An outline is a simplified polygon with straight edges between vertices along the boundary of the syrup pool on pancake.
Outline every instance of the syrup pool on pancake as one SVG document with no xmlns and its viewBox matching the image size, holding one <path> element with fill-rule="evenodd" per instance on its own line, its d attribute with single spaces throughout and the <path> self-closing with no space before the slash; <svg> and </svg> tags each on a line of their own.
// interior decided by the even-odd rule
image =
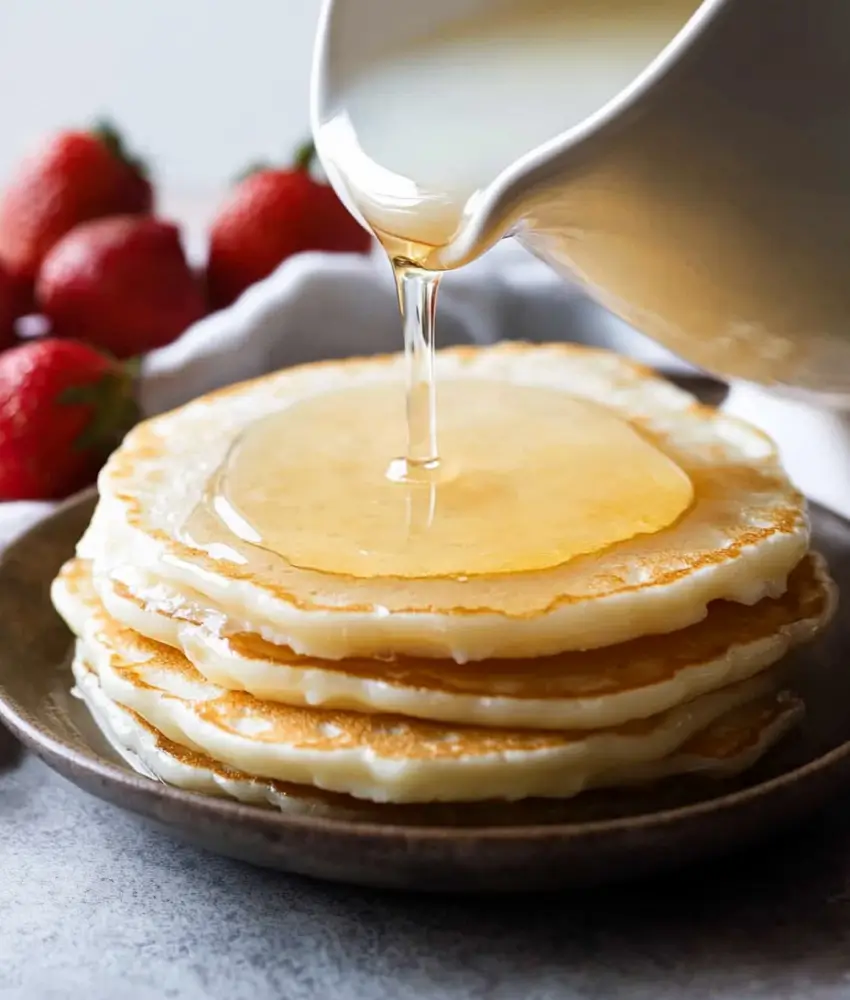
<svg viewBox="0 0 850 1000">
<path fill-rule="evenodd" d="M 690 507 L 694 489 L 686 472 L 634 428 L 604 407 L 557 390 L 498 381 L 458 379 L 441 384 L 439 394 L 442 453 L 440 475 L 400 484 L 385 475 L 388 456 L 399 453 L 403 444 L 400 388 L 392 384 L 370 385 L 313 396 L 253 423 L 238 437 L 211 486 L 215 511 L 239 539 L 278 554 L 298 568 L 355 577 L 438 578 L 541 571 L 640 535 L 664 529 Z"/>
</svg>

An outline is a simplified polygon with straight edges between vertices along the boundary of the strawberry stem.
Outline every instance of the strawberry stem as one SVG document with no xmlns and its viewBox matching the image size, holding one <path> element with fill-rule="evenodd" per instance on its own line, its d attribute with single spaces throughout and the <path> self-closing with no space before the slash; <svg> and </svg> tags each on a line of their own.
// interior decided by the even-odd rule
<svg viewBox="0 0 850 1000">
<path fill-rule="evenodd" d="M 294 161 L 294 166 L 296 170 L 301 170 L 309 173 L 316 157 L 316 149 L 313 141 L 310 139 L 303 143 L 297 150 Z"/>
<path fill-rule="evenodd" d="M 86 405 L 92 408 L 88 426 L 74 443 L 74 451 L 91 452 L 103 456 L 108 455 L 120 442 L 128 430 L 138 422 L 141 414 L 135 398 L 135 385 L 140 363 L 134 359 L 125 363 L 116 362 L 112 369 L 105 372 L 97 382 L 67 387 L 57 400 L 63 405 Z"/>
<path fill-rule="evenodd" d="M 257 173 L 274 169 L 272 165 L 264 161 L 256 161 L 245 168 L 237 175 L 233 178 L 233 183 L 237 185 Z"/>
<path fill-rule="evenodd" d="M 114 123 L 108 119 L 100 119 L 90 131 L 103 143 L 115 157 L 128 165 L 144 179 L 149 179 L 149 171 L 146 163 L 140 158 L 131 153 L 128 149 L 121 133 Z"/>
<path fill-rule="evenodd" d="M 294 159 L 294 170 L 310 172 L 316 158 L 316 149 L 312 140 L 308 140 L 298 147 Z M 257 173 L 263 171 L 278 169 L 268 162 L 258 161 L 251 164 L 234 178 L 234 183 L 238 184 Z"/>
</svg>

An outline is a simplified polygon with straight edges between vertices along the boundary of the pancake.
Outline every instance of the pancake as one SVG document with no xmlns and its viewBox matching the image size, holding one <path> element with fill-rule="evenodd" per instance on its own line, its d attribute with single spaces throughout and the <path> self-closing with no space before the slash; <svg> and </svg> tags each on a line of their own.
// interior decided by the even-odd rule
<svg viewBox="0 0 850 1000">
<path fill-rule="evenodd" d="M 712 601 L 725 600 L 751 605 L 784 593 L 790 573 L 806 553 L 810 533 L 803 499 L 786 478 L 770 440 L 739 421 L 697 405 L 692 398 L 641 367 L 607 352 L 568 346 L 506 346 L 439 352 L 436 375 L 450 404 L 440 410 L 463 437 L 463 398 L 488 399 L 469 385 L 508 385 L 526 388 L 519 414 L 537 392 L 548 408 L 581 415 L 573 434 L 558 420 L 544 432 L 535 424 L 518 427 L 512 447 L 527 440 L 531 473 L 525 486 L 545 525 L 559 528 L 548 544 L 558 564 L 546 566 L 547 548 L 535 517 L 517 519 L 515 532 L 501 529 L 488 547 L 486 519 L 505 517 L 515 499 L 494 472 L 476 497 L 463 499 L 463 483 L 446 489 L 447 503 L 456 505 L 462 527 L 449 546 L 436 546 L 431 560 L 426 536 L 410 547 L 387 545 L 373 557 L 343 525 L 347 502 L 367 503 L 372 486 L 355 477 L 335 479 L 321 462 L 308 475 L 312 445 L 329 448 L 327 433 L 314 440 L 308 428 L 331 426 L 335 411 L 327 405 L 333 394 L 362 389 L 361 406 L 388 407 L 397 388 L 402 414 L 403 359 L 397 356 L 302 366 L 214 394 L 136 427 L 99 476 L 100 503 L 77 554 L 93 561 L 96 584 L 105 597 L 106 580 L 133 568 L 202 605 L 226 634 L 249 633 L 300 655 L 331 659 L 407 656 L 472 660 L 524 658 L 610 646 L 644 636 L 678 631 L 703 620 Z M 285 509 L 268 544 L 238 512 L 210 501 L 210 485 L 261 420 L 272 418 L 304 406 L 304 441 L 298 439 L 298 420 L 281 432 L 279 450 L 270 431 L 253 439 L 253 468 L 268 454 L 270 482 Z M 572 450 L 560 468 L 557 450 L 534 452 L 538 436 L 553 449 L 562 436 Z M 540 499 L 549 459 L 561 496 Z M 269 507 L 246 488 L 240 496 L 252 515 Z M 287 481 L 295 491 L 320 498 L 316 511 L 287 495 Z M 278 537 L 304 562 L 297 565 L 279 554 Z M 135 596 L 155 606 L 158 588 L 145 586 Z M 290 460 L 305 474 L 293 480 L 279 474 Z M 337 532 L 310 530 L 312 524 L 332 526 L 336 509 L 342 525 Z M 381 542 L 382 518 L 361 528 Z M 331 472 L 344 467 L 342 458 L 328 451 Z M 477 412 L 477 428 L 486 430 L 488 413 Z M 598 442 L 617 441 L 611 456 Z M 390 503 L 376 485 L 376 500 Z M 476 537 L 467 547 L 464 532 Z"/>
<path fill-rule="evenodd" d="M 297 655 L 247 632 L 228 636 L 210 627 L 200 594 L 192 597 L 133 571 L 100 582 L 99 595 L 110 616 L 145 636 L 181 649 L 205 678 L 222 687 L 289 704 L 390 713 L 454 723 L 546 729 L 598 729 L 657 714 L 694 697 L 756 675 L 782 658 L 790 648 L 811 639 L 829 620 L 835 608 L 835 590 L 821 557 L 811 553 L 793 570 L 784 596 L 764 599 L 752 608 L 732 602 L 713 602 L 704 620 L 678 633 L 645 637 L 611 647 L 529 660 L 496 660 L 463 665 L 431 659 L 399 658 L 392 661 L 358 659 L 327 662 Z M 91 592 L 91 565 L 74 559 L 64 566 L 54 587 L 54 600 L 60 608 Z M 134 593 L 157 594 L 157 603 L 151 606 Z M 65 610 L 66 618 L 80 618 L 80 611 Z"/>
<path fill-rule="evenodd" d="M 235 799 L 252 805 L 269 805 L 286 812 L 339 817 L 348 813 L 362 817 L 363 804 L 356 806 L 349 797 L 293 784 L 259 779 L 219 763 L 206 754 L 190 750 L 171 741 L 135 713 L 105 696 L 95 671 L 79 656 L 73 662 L 76 690 L 113 746 L 139 773 L 186 790 Z M 749 768 L 798 723 L 804 711 L 800 700 L 785 691 L 755 699 L 731 711 L 692 738 L 669 757 L 643 765 L 629 764 L 617 773 L 611 772 L 599 783 L 621 786 L 649 783 L 677 775 L 692 774 L 726 780 Z M 390 805 L 376 805 L 372 819 L 391 820 L 395 815 Z"/>
<path fill-rule="evenodd" d="M 454 727 L 402 717 L 289 706 L 226 690 L 207 681 L 177 650 L 146 638 L 112 620 L 95 596 L 78 594 L 76 600 L 60 606 L 78 636 L 77 657 L 95 671 L 103 695 L 137 715 L 173 743 L 256 778 L 307 785 L 378 802 L 470 802 L 484 799 L 567 798 L 593 787 L 621 782 L 621 777 L 665 759 L 729 712 L 773 693 L 775 680 L 764 674 L 685 703 L 655 717 L 593 732 Z"/>
</svg>

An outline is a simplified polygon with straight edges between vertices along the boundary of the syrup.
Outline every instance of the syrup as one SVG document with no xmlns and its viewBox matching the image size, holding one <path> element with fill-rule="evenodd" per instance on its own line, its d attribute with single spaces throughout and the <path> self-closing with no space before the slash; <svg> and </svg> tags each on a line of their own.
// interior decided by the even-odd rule
<svg viewBox="0 0 850 1000">
<path fill-rule="evenodd" d="M 404 333 L 407 378 L 406 393 L 407 445 L 405 456 L 392 462 L 388 471 L 390 479 L 400 482 L 423 482 L 433 478 L 439 471 L 437 432 L 435 366 L 435 317 L 439 275 L 427 272 L 401 259 L 395 259 L 393 264 Z"/>
<path fill-rule="evenodd" d="M 427 499 L 423 500 L 422 489 L 410 491 L 408 498 L 411 524 L 418 529 L 429 526 L 433 518 L 434 493 L 433 485 L 443 473 L 438 448 L 435 360 L 436 307 L 440 278 L 439 272 L 429 270 L 427 265 L 430 248 L 426 245 L 399 239 L 378 230 L 377 236 L 391 263 L 402 321 L 406 374 L 407 449 L 403 456 L 393 458 L 386 471 L 391 481 L 427 488 Z"/>
<path fill-rule="evenodd" d="M 687 509 L 694 495 L 690 479 L 675 462 L 609 410 L 557 390 L 495 381 L 458 379 L 439 385 L 442 455 L 439 475 L 427 482 L 399 483 L 386 476 L 387 455 L 399 454 L 404 444 L 403 387 L 385 381 L 313 396 L 254 423 L 237 439 L 214 484 L 217 517 L 238 540 L 280 556 L 296 568 L 357 578 L 418 579 L 523 573 L 550 568 L 638 535 L 664 529 Z"/>
</svg>

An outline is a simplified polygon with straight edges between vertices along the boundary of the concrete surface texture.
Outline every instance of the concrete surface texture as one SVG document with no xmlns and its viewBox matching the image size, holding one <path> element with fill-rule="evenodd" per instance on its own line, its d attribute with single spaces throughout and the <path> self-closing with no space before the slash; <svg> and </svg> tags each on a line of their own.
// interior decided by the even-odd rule
<svg viewBox="0 0 850 1000">
<path fill-rule="evenodd" d="M 810 826 L 758 851 L 660 882 L 542 898 L 476 900 L 398 895 L 330 885 L 253 869 L 174 842 L 134 817 L 84 795 L 0 734 L 0 999 L 5 1000 L 244 1000 L 590 1000 L 834 1000 L 850 997 L 850 812 L 841 805 Z"/>
</svg>

